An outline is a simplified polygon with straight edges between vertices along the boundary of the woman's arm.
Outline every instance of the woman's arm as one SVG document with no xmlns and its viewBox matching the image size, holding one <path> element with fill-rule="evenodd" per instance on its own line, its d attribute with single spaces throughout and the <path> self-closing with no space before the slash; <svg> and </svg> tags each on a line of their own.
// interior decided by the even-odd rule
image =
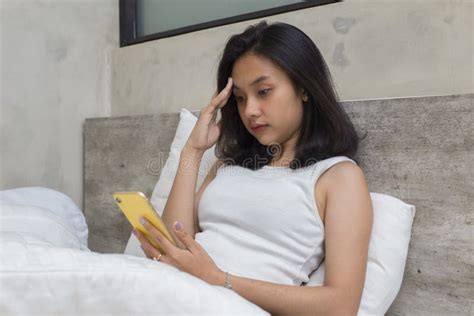
<svg viewBox="0 0 474 316">
<path fill-rule="evenodd" d="M 230 77 L 226 86 L 219 94 L 217 90 L 213 96 L 209 105 L 205 107 L 201 110 L 197 121 L 181 153 L 177 172 L 161 218 L 169 230 L 173 231 L 171 228 L 175 221 L 179 221 L 188 235 L 194 238 L 197 227 L 197 213 L 195 209 L 196 187 L 197 177 L 201 160 L 205 151 L 213 146 L 217 141 L 220 134 L 222 121 L 216 122 L 218 111 L 226 105 L 227 101 L 231 94 L 232 80 Z M 179 240 L 177 240 L 178 247 L 185 250 L 185 245 Z"/>
<path fill-rule="evenodd" d="M 331 172 L 326 201 L 325 238 L 325 274 L 324 285 L 337 289 L 344 300 L 343 305 L 345 309 L 356 315 L 359 307 L 365 280 L 368 256 L 369 243 L 372 231 L 373 217 L 372 203 L 369 190 L 362 169 L 350 162 L 345 161 L 336 165 L 327 172 Z"/>
<path fill-rule="evenodd" d="M 162 220 L 170 231 L 172 226 L 175 221 L 181 222 L 185 231 L 191 236 L 196 235 L 195 227 L 197 227 L 197 215 L 194 210 L 195 201 L 195 194 L 197 177 L 201 160 L 204 152 L 189 148 L 185 146 L 181 152 L 179 163 L 172 187 L 162 214 Z M 175 238 L 179 247 L 183 248 L 185 247 L 179 239 Z"/>
<path fill-rule="evenodd" d="M 242 277 L 229 275 L 229 279 L 232 285 L 233 290 L 243 297 L 267 311 L 273 316 L 282 315 L 291 315 L 300 316 L 309 315 L 313 316 L 318 315 L 324 315 L 328 316 L 333 315 L 343 316 L 348 315 L 355 315 L 355 313 L 349 313 L 343 309 L 341 305 L 343 299 L 338 291 L 332 287 L 322 286 L 301 286 L 285 285 Z M 221 285 L 225 283 L 225 274 L 221 273 L 220 279 L 217 283 Z"/>
<path fill-rule="evenodd" d="M 274 315 L 357 315 L 364 285 L 368 253 L 368 247 L 372 228 L 373 214 L 372 205 L 369 192 L 363 172 L 359 167 L 350 162 L 342 162 L 335 165 L 326 172 L 328 181 L 326 197 L 325 228 L 325 275 L 324 286 L 299 286 L 283 285 L 230 275 L 230 281 L 235 292 Z M 225 274 L 221 273 L 216 284 L 225 284 Z"/>
</svg>

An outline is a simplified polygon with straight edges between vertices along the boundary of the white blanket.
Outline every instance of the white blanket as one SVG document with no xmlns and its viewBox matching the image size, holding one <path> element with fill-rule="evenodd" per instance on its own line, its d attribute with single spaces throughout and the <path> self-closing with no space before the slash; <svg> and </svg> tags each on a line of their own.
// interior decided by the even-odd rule
<svg viewBox="0 0 474 316">
<path fill-rule="evenodd" d="M 89 251 L 71 229 L 55 212 L 43 207 L 14 203 L 10 200 L 2 200 L 0 194 L 0 315 L 51 315 L 56 314 L 79 315 L 135 315 L 141 313 L 153 315 L 270 315 L 265 311 L 233 291 L 220 286 L 213 286 L 191 275 L 164 263 L 122 254 L 102 254 Z M 51 208 L 57 207 L 52 199 Z"/>
</svg>

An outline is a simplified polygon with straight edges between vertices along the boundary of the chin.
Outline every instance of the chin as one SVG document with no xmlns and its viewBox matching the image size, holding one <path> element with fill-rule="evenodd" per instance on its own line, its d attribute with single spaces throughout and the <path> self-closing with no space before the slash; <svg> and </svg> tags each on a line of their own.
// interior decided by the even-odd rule
<svg viewBox="0 0 474 316">
<path fill-rule="evenodd" d="M 260 139 L 256 138 L 261 145 L 267 146 L 272 142 L 266 141 L 264 141 Z"/>
<path fill-rule="evenodd" d="M 276 140 L 269 137 L 269 135 L 263 135 L 253 134 L 253 133 L 249 131 L 250 134 L 262 145 L 268 146 L 269 145 L 276 142 Z"/>
<path fill-rule="evenodd" d="M 263 145 L 267 146 L 273 143 L 275 143 L 275 140 L 270 139 L 265 137 L 258 137 L 254 136 L 261 145 Z"/>
</svg>

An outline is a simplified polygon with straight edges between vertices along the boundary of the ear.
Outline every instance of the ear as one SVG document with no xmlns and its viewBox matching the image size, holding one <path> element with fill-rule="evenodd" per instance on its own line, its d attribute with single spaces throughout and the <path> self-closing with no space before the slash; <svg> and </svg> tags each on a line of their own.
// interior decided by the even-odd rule
<svg viewBox="0 0 474 316">
<path fill-rule="evenodd" d="M 301 89 L 300 96 L 303 101 L 303 102 L 307 102 L 308 100 L 308 96 L 305 90 L 303 89 Z"/>
</svg>

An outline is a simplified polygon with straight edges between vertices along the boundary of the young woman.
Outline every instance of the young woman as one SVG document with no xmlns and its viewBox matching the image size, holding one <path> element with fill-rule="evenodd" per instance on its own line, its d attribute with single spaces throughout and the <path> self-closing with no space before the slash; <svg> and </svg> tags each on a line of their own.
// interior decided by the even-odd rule
<svg viewBox="0 0 474 316">
<path fill-rule="evenodd" d="M 149 223 L 144 224 L 164 249 L 163 255 L 141 235 L 137 236 L 147 257 L 169 264 L 212 284 L 225 286 L 274 315 L 357 315 L 364 284 L 373 213 L 369 192 L 363 172 L 354 158 L 358 147 L 358 137 L 352 124 L 338 102 L 326 64 L 318 49 L 309 37 L 296 27 L 283 23 L 268 24 L 263 21 L 231 37 L 227 43 L 219 65 L 217 81 L 218 88 L 209 105 L 202 109 L 197 122 L 181 153 L 179 167 L 162 218 L 168 227 L 172 226 L 179 247 L 174 246 Z M 196 193 L 196 184 L 200 161 L 204 152 L 215 144 L 218 160 Z M 299 286 L 308 281 L 308 275 L 318 267 L 325 260 L 324 286 Z M 219 109 L 223 118 L 216 122 Z"/>
</svg>

